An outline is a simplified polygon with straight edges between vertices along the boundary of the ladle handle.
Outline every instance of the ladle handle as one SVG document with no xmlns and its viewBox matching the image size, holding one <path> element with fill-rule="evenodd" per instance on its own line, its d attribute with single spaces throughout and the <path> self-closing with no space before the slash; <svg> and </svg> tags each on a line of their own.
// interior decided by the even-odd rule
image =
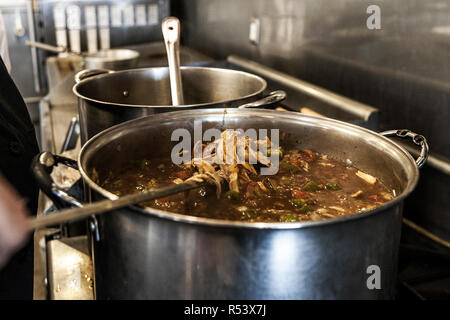
<svg viewBox="0 0 450 320">
<path fill-rule="evenodd" d="M 190 181 L 178 184 L 172 184 L 156 189 L 140 193 L 130 194 L 120 197 L 114 200 L 103 200 L 87 204 L 81 202 L 67 194 L 64 190 L 58 188 L 52 180 L 50 174 L 54 166 L 60 163 L 76 169 L 78 164 L 73 160 L 46 152 L 42 152 L 33 159 L 32 166 L 32 172 L 38 185 L 42 190 L 54 203 L 60 209 L 69 206 L 73 206 L 76 208 L 63 209 L 47 215 L 28 219 L 28 229 L 32 230 L 62 224 L 68 222 L 81 220 L 96 214 L 100 214 L 131 205 L 164 197 L 196 188 L 206 184 L 205 182 Z"/>
<path fill-rule="evenodd" d="M 180 52 L 179 46 L 180 34 L 180 21 L 175 17 L 168 17 L 163 20 L 162 25 L 162 31 L 166 48 L 168 60 L 169 72 L 171 89 L 172 105 L 176 106 L 184 104 L 183 92 L 181 76 L 180 65 Z"/>
<path fill-rule="evenodd" d="M 67 51 L 67 48 L 62 46 L 54 46 L 47 44 L 28 40 L 24 43 L 29 46 L 39 48 L 48 51 L 56 53 L 62 53 Z"/>
<path fill-rule="evenodd" d="M 173 184 L 153 190 L 140 193 L 130 194 L 123 196 L 114 200 L 103 200 L 74 208 L 64 209 L 48 215 L 35 218 L 29 218 L 28 223 L 28 229 L 32 230 L 52 226 L 72 221 L 76 221 L 84 219 L 94 215 L 112 211 L 118 209 L 128 206 L 168 196 L 174 194 L 190 190 L 204 185 L 204 183 L 192 181 L 178 184 Z"/>
</svg>

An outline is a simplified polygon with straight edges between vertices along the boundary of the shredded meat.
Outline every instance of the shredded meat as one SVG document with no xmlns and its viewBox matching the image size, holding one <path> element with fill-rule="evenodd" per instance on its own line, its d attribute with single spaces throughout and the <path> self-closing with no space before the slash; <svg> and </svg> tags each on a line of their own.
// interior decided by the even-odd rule
<svg viewBox="0 0 450 320">
<path fill-rule="evenodd" d="M 252 141 L 249 137 L 241 134 L 237 131 L 227 130 L 221 134 L 221 138 L 214 141 L 205 146 L 200 143 L 196 143 L 194 147 L 194 155 L 201 155 L 201 157 L 193 158 L 191 162 L 184 165 L 197 171 L 190 177 L 184 180 L 200 182 L 206 181 L 215 184 L 217 188 L 216 192 L 218 199 L 222 191 L 222 182 L 226 181 L 231 191 L 239 192 L 239 179 L 246 181 L 250 180 L 248 173 L 257 174 L 254 164 L 259 163 L 268 167 L 271 165 L 270 159 L 261 152 L 261 149 L 269 150 L 273 147 L 270 139 Z M 174 183 L 180 183 L 181 179 L 176 179 Z"/>
</svg>

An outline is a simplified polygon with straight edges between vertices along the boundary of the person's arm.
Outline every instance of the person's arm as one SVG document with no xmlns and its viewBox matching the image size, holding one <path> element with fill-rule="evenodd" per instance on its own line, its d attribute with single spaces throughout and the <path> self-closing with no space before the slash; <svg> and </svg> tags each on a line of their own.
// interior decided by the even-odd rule
<svg viewBox="0 0 450 320">
<path fill-rule="evenodd" d="M 27 237 L 27 221 L 28 211 L 25 203 L 1 174 L 0 175 L 0 268 L 7 262 L 10 256 L 24 244 Z"/>
</svg>

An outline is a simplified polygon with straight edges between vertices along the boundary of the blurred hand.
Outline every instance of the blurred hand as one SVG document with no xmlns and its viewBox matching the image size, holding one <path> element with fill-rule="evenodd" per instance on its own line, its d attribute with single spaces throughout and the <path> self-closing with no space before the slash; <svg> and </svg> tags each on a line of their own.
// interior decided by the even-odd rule
<svg viewBox="0 0 450 320">
<path fill-rule="evenodd" d="M 27 238 L 27 221 L 28 211 L 24 201 L 20 197 L 20 196 L 13 188 L 4 177 L 0 175 L 0 268 L 4 265 L 12 254 L 23 246 Z"/>
</svg>

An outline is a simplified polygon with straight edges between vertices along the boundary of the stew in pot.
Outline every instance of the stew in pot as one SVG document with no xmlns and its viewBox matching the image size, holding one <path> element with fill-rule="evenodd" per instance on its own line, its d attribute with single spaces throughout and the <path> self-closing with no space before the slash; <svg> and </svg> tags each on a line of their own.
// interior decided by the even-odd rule
<svg viewBox="0 0 450 320">
<path fill-rule="evenodd" d="M 160 187 L 172 183 L 178 183 L 188 179 L 210 179 L 213 184 L 186 192 L 144 203 L 145 206 L 188 215 L 211 218 L 257 222 L 291 222 L 326 219 L 361 213 L 393 199 L 393 193 L 375 177 L 359 170 L 348 163 L 333 159 L 326 155 L 307 150 L 273 148 L 270 139 L 251 141 L 247 138 L 241 146 L 243 151 L 252 152 L 251 145 L 260 146 L 264 144 L 269 155 L 276 153 L 279 160 L 278 171 L 275 175 L 260 175 L 257 171 L 258 166 L 270 165 L 262 154 L 257 154 L 258 164 L 250 165 L 248 161 L 241 164 L 217 165 L 203 157 L 201 161 L 178 165 L 173 163 L 170 157 L 164 158 L 144 159 L 130 163 L 119 172 L 111 173 L 100 185 L 118 196 Z M 222 138 L 201 147 L 204 157 L 206 149 L 213 156 L 219 153 L 218 146 L 229 137 L 223 133 Z M 235 155 L 239 158 L 239 143 L 237 143 Z M 224 188 L 224 181 L 229 183 Z M 237 139 L 235 135 L 228 135 Z"/>
</svg>

